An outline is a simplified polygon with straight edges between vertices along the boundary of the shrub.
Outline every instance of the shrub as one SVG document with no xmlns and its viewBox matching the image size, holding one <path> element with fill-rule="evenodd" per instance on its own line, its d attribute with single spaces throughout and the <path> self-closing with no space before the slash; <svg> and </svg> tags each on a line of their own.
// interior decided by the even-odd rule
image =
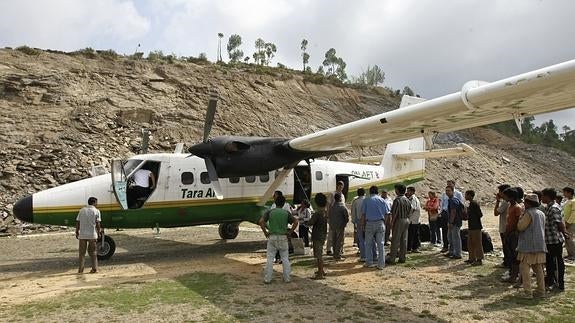
<svg viewBox="0 0 575 323">
<path fill-rule="evenodd" d="M 142 52 L 136 52 L 129 57 L 132 59 L 138 60 L 143 58 L 144 53 Z"/>
<path fill-rule="evenodd" d="M 147 59 L 148 60 L 153 62 L 166 59 L 165 58 L 165 56 L 161 50 L 156 50 L 158 51 L 153 51 L 148 54 Z"/>
<path fill-rule="evenodd" d="M 28 55 L 32 56 L 36 56 L 40 54 L 41 54 L 42 51 L 40 49 L 28 47 L 29 46 L 19 46 L 21 47 L 17 47 L 16 50 Z"/>
<path fill-rule="evenodd" d="M 89 47 L 82 49 L 75 52 L 72 54 L 80 55 L 84 56 L 88 58 L 93 59 L 97 57 L 97 54 L 95 50 L 90 47 Z"/>
<path fill-rule="evenodd" d="M 110 50 L 98 51 L 98 53 L 100 56 L 110 60 L 114 60 L 118 58 L 119 55 L 113 50 L 112 49 L 108 49 Z"/>
</svg>

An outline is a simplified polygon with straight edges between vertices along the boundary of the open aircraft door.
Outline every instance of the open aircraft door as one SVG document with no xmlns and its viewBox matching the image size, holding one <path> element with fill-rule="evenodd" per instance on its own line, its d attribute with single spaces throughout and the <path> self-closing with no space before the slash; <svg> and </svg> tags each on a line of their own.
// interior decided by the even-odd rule
<svg viewBox="0 0 575 323">
<path fill-rule="evenodd" d="M 128 209 L 127 192 L 127 177 L 125 173 L 124 166 L 124 162 L 121 160 L 112 160 L 111 165 L 111 169 L 112 183 L 114 194 L 116 198 L 123 210 Z"/>
</svg>

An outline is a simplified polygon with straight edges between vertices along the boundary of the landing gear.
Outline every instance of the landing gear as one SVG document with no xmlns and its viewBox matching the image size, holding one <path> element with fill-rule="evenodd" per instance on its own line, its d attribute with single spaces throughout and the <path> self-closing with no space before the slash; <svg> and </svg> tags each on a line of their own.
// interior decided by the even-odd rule
<svg viewBox="0 0 575 323">
<path fill-rule="evenodd" d="M 110 236 L 106 235 L 104 235 L 104 240 L 102 243 L 102 239 L 98 239 L 96 248 L 98 260 L 105 260 L 110 258 L 115 252 L 116 247 L 115 242 Z"/>
<path fill-rule="evenodd" d="M 239 223 L 223 223 L 219 225 L 219 234 L 222 239 L 234 239 L 238 236 L 239 232 Z"/>
</svg>

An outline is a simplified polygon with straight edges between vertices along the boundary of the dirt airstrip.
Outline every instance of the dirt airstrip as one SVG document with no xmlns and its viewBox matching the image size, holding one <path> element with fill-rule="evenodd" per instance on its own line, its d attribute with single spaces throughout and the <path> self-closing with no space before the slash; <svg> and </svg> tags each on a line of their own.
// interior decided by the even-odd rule
<svg viewBox="0 0 575 323">
<path fill-rule="evenodd" d="M 567 321 L 571 312 L 575 314 L 572 266 L 567 268 L 566 293 L 552 295 L 544 300 L 524 300 L 515 296 L 517 290 L 498 281 L 504 270 L 494 267 L 501 262 L 499 242 L 496 232 L 497 219 L 485 210 L 486 229 L 493 235 L 496 251 L 486 256 L 486 265 L 479 267 L 469 267 L 461 260 L 448 260 L 439 254 L 439 249 L 425 245 L 421 254 L 410 254 L 407 263 L 388 267 L 381 271 L 363 268 L 357 260 L 350 236 L 346 241 L 346 261 L 336 263 L 328 257 L 328 278 L 322 282 L 309 279 L 315 270 L 310 256 L 292 256 L 293 280 L 289 285 L 281 281 L 281 265 L 275 265 L 277 272 L 271 286 L 262 283 L 262 271 L 265 260 L 265 242 L 259 229 L 252 225 L 242 225 L 239 237 L 232 241 L 220 241 L 216 226 L 170 229 L 162 229 L 158 236 L 151 230 L 108 231 L 119 247 L 111 260 L 101 262 L 101 273 L 79 275 L 75 273 L 77 244 L 72 231 L 63 233 L 0 238 L 0 321 L 84 321 L 88 318 L 92 321 L 296 321 L 468 321 L 474 320 L 497 321 Z"/>
</svg>

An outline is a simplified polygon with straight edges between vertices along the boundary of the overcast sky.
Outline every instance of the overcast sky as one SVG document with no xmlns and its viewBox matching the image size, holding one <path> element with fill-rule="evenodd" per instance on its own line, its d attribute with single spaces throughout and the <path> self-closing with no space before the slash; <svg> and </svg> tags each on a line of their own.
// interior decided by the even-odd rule
<svg viewBox="0 0 575 323">
<path fill-rule="evenodd" d="M 378 64 L 386 74 L 384 85 L 400 89 L 408 85 L 424 98 L 431 98 L 459 91 L 464 82 L 474 79 L 492 81 L 575 58 L 575 18 L 575 0 L 444 0 L 317 0 L 238 1 L 209 0 L 1 0 L 0 5 L 0 47 L 24 45 L 68 51 L 89 47 L 97 49 L 113 49 L 120 53 L 131 54 L 137 50 L 145 52 L 160 50 L 167 54 L 195 56 L 204 51 L 210 60 L 216 60 L 218 32 L 225 34 L 223 48 L 230 34 L 239 34 L 243 40 L 242 51 L 251 57 L 255 39 L 260 38 L 276 44 L 278 49 L 273 65 L 279 62 L 294 68 L 301 68 L 300 42 L 304 38 L 309 41 L 310 64 L 315 71 L 323 60 L 326 51 L 333 47 L 346 62 L 348 76 L 357 76 L 369 65 Z M 575 130 L 575 109 L 537 118 L 544 121 L 552 118 L 560 125 L 567 124 Z"/>
</svg>

